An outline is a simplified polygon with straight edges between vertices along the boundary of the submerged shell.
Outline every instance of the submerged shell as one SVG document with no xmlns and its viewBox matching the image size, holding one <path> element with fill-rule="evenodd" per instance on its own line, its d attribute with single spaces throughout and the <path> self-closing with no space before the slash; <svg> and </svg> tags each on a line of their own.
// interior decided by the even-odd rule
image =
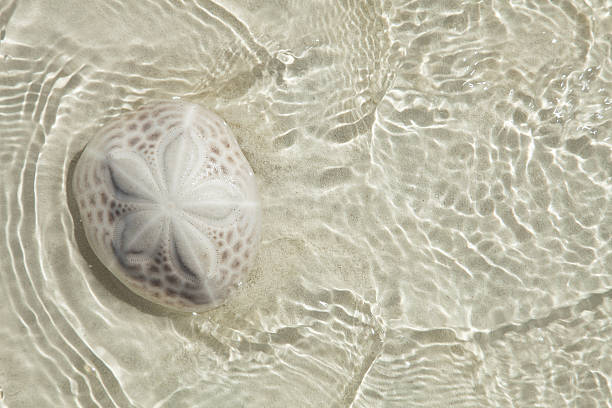
<svg viewBox="0 0 612 408">
<path fill-rule="evenodd" d="M 184 311 L 200 311 L 219 305 L 245 277 L 255 255 L 260 229 L 260 207 L 253 172 L 227 125 L 216 115 L 197 105 L 180 101 L 149 104 L 133 112 L 122 115 L 100 131 L 84 150 L 75 169 L 73 188 L 88 241 L 95 254 L 110 271 L 134 292 L 156 303 Z"/>
</svg>

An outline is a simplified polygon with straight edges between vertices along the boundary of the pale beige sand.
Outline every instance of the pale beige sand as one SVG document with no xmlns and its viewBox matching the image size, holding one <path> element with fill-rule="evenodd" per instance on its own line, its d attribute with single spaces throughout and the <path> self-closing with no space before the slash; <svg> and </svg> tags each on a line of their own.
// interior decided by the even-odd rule
<svg viewBox="0 0 612 408">
<path fill-rule="evenodd" d="M 0 1 L 0 177 L 4 186 L 0 204 L 0 404 L 15 407 L 459 407 L 604 406 L 611 400 L 612 288 L 611 82 L 609 5 L 602 1 L 495 1 L 491 2 L 381 1 L 41 1 Z M 151 100 L 176 97 L 201 104 L 227 121 L 254 172 L 262 202 L 262 245 L 246 282 L 225 306 L 201 315 L 178 315 L 139 300 L 107 271 L 87 246 L 68 187 L 77 155 L 103 124 Z"/>
</svg>

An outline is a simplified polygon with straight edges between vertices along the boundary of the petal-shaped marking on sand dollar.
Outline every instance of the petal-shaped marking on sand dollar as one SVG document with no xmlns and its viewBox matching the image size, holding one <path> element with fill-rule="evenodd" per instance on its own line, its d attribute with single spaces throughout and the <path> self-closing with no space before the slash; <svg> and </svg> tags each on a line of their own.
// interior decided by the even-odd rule
<svg viewBox="0 0 612 408">
<path fill-rule="evenodd" d="M 196 143 L 187 131 L 183 131 L 167 144 L 163 152 L 163 171 L 165 183 L 167 190 L 170 195 L 175 195 L 188 186 L 192 177 L 200 169 L 200 164 L 205 157 L 200 143 Z"/>
<path fill-rule="evenodd" d="M 227 181 L 220 179 L 214 179 L 201 183 L 198 187 L 193 189 L 182 196 L 182 209 L 205 224 L 216 226 L 227 226 L 232 224 L 235 220 L 235 213 L 239 208 L 243 200 L 243 196 L 240 192 L 237 187 Z"/>
<path fill-rule="evenodd" d="M 126 256 L 132 255 L 143 256 L 151 256 L 155 251 L 160 241 L 166 222 L 165 217 L 158 212 L 153 210 L 146 211 L 134 211 L 121 218 L 117 224 L 115 231 L 114 243 L 115 247 L 120 249 L 121 253 Z"/>
<path fill-rule="evenodd" d="M 159 189 L 149 167 L 143 158 L 137 153 L 124 150 L 115 150 L 108 155 L 108 165 L 112 184 L 114 189 L 122 196 L 121 198 L 129 200 L 137 199 L 151 201 L 157 200 L 160 194 Z"/>
<path fill-rule="evenodd" d="M 175 248 L 177 261 L 181 269 L 190 281 L 200 283 L 205 282 L 207 278 L 212 278 L 216 275 L 217 265 L 217 257 L 216 252 L 210 238 L 199 229 L 184 220 L 174 219 L 171 226 L 172 236 Z"/>
</svg>

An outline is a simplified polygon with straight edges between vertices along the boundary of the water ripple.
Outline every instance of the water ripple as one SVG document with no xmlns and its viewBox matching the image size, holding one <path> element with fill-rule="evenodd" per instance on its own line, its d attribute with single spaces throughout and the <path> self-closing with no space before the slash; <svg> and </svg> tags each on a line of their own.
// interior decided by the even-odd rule
<svg viewBox="0 0 612 408">
<path fill-rule="evenodd" d="M 4 183 L 0 211 L 0 406 L 156 407 L 253 406 L 407 407 L 432 406 L 604 406 L 611 399 L 610 356 L 612 197 L 612 113 L 609 4 L 602 0 L 586 2 L 370 1 L 190 1 L 92 2 L 86 7 L 72 0 L 32 6 L 27 0 L 11 0 L 0 5 L 0 176 Z M 150 100 L 176 97 L 198 101 L 226 118 L 256 174 L 264 206 L 262 251 L 248 281 L 226 306 L 202 315 L 178 315 L 136 298 L 101 265 L 86 244 L 69 187 L 75 160 L 97 129 L 116 116 Z"/>
</svg>

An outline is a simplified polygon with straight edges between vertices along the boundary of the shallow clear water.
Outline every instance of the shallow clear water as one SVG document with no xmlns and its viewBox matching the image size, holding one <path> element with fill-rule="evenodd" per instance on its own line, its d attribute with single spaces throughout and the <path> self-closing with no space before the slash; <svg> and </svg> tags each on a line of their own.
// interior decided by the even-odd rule
<svg viewBox="0 0 612 408">
<path fill-rule="evenodd" d="M 612 7 L 608 1 L 269 1 L 50 1 L 0 0 L 0 176 L 4 186 L 0 201 L 0 401 L 1 407 L 449 407 L 611 407 L 612 391 Z M 221 308 L 199 315 L 176 314 L 138 300 L 103 268 L 86 244 L 68 187 L 76 156 L 99 128 L 116 116 L 154 99 L 176 97 L 202 104 L 227 120 L 255 172 L 263 203 L 263 240 L 254 270 L 237 295 Z"/>
</svg>

